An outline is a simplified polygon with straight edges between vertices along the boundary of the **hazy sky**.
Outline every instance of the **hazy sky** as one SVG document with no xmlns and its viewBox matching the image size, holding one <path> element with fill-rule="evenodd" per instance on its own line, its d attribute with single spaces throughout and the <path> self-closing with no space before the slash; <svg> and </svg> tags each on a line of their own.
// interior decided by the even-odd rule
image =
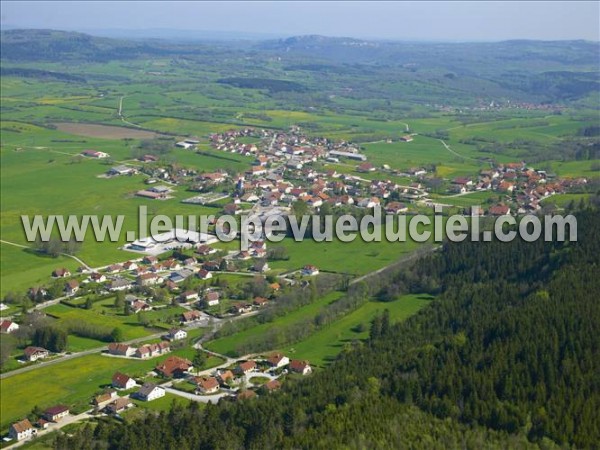
<svg viewBox="0 0 600 450">
<path fill-rule="evenodd" d="M 346 2 L 342 1 L 326 2 L 150 2 L 84 1 L 80 2 L 24 1 L 1 1 L 1 24 L 6 27 L 45 28 L 72 30 L 117 29 L 168 29 L 265 33 L 278 35 L 319 34 L 331 36 L 365 37 L 404 40 L 440 40 L 483 41 L 513 39 L 541 39 L 548 40 L 577 39 L 600 40 L 600 1 L 577 2 L 573 1 L 437 2 Z"/>
</svg>

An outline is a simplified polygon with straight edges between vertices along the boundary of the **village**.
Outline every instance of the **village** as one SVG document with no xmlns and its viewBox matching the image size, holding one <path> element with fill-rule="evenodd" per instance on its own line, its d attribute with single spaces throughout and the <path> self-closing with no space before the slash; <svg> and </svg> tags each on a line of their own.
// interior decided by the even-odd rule
<svg viewBox="0 0 600 450">
<path fill-rule="evenodd" d="M 490 164 L 489 168 L 469 177 L 459 177 L 443 180 L 437 178 L 431 167 L 407 167 L 403 169 L 393 169 L 386 165 L 378 167 L 369 162 L 367 155 L 360 153 L 360 146 L 344 141 L 334 142 L 324 138 L 310 137 L 295 126 L 285 133 L 271 130 L 248 128 L 209 135 L 210 145 L 214 150 L 242 155 L 252 159 L 250 168 L 242 174 L 222 171 L 200 173 L 192 169 L 161 167 L 156 156 L 142 155 L 138 161 L 147 164 L 141 167 L 126 165 L 111 167 L 106 176 L 130 175 L 140 173 L 147 176 L 146 183 L 151 187 L 135 192 L 136 196 L 154 200 L 168 200 L 175 189 L 182 186 L 199 193 L 181 201 L 191 204 L 222 204 L 222 214 L 259 214 L 264 217 L 271 211 L 286 214 L 295 203 L 301 201 L 317 212 L 323 207 L 332 209 L 349 208 L 370 209 L 381 206 L 387 214 L 415 213 L 418 209 L 436 206 L 453 207 L 452 198 L 478 192 L 496 193 L 500 201 L 485 205 L 479 214 L 492 216 L 535 213 L 541 209 L 540 201 L 555 194 L 561 194 L 586 184 L 586 178 L 562 179 L 543 170 L 537 170 L 524 162 Z M 187 139 L 174 144 L 178 147 L 196 152 L 199 140 Z M 86 150 L 85 157 L 106 158 L 106 153 Z M 404 134 L 397 141 L 409 146 L 415 135 Z M 394 180 L 408 180 L 405 184 Z M 468 209 L 462 213 L 470 214 Z"/>
<path fill-rule="evenodd" d="M 170 356 L 160 362 L 142 379 L 135 379 L 121 372 L 115 372 L 111 379 L 106 382 L 106 388 L 90 400 L 90 408 L 84 412 L 73 415 L 67 405 L 55 405 L 37 413 L 35 421 L 25 418 L 10 425 L 8 438 L 19 443 L 33 439 L 39 435 L 55 431 L 68 424 L 101 416 L 110 416 L 120 419 L 123 414 L 139 405 L 161 399 L 168 393 L 193 401 L 204 403 L 215 403 L 220 400 L 243 401 L 262 395 L 267 395 L 282 388 L 280 379 L 291 377 L 302 377 L 312 373 L 312 367 L 308 361 L 291 359 L 280 353 L 274 353 L 264 357 L 235 360 L 228 359 L 226 363 L 217 368 L 203 371 L 195 370 L 190 360 L 176 356 Z M 116 344 L 109 346 L 108 354 L 127 357 L 134 348 L 124 345 Z M 184 330 L 173 330 L 173 339 Z"/>
<path fill-rule="evenodd" d="M 39 306 L 34 311 L 42 316 L 44 306 L 60 303 L 80 307 L 77 301 L 93 294 L 101 298 L 122 297 L 122 314 L 142 316 L 146 313 L 168 311 L 175 306 L 184 310 L 177 316 L 164 320 L 172 327 L 156 341 L 137 344 L 115 340 L 102 349 L 102 356 L 138 360 L 161 359 L 145 377 L 135 379 L 124 373 L 116 372 L 103 391 L 94 397 L 89 411 L 72 417 L 67 406 L 56 405 L 44 410 L 34 422 L 26 418 L 11 425 L 8 437 L 21 442 L 42 433 L 51 431 L 70 420 L 84 420 L 99 414 L 118 416 L 136 405 L 133 401 L 151 402 L 169 393 L 204 403 L 227 399 L 247 399 L 280 389 L 282 380 L 293 374 L 308 375 L 313 371 L 308 361 L 290 359 L 278 352 L 268 355 L 247 355 L 238 359 L 216 354 L 225 362 L 210 369 L 200 370 L 187 358 L 170 354 L 178 341 L 184 341 L 200 352 L 210 353 L 202 348 L 201 340 L 187 339 L 191 329 L 217 329 L 224 321 L 252 316 L 276 301 L 281 289 L 307 288 L 320 269 L 313 263 L 269 276 L 272 256 L 265 240 L 253 241 L 248 250 L 225 250 L 213 245 L 218 242 L 214 235 L 197 233 L 183 242 L 177 239 L 177 230 L 172 230 L 160 244 L 148 239 L 127 243 L 122 249 L 138 254 L 126 262 L 95 268 L 83 265 L 74 273 L 60 266 L 50 274 L 59 291 L 46 286 L 32 286 L 26 295 Z M 249 128 L 210 135 L 210 144 L 215 151 L 241 154 L 251 159 L 251 166 L 244 174 L 223 171 L 203 172 L 163 164 L 154 154 L 139 157 L 140 166 L 129 163 L 111 167 L 104 176 L 109 177 L 145 175 L 145 188 L 135 192 L 135 196 L 154 201 L 169 201 L 176 190 L 183 188 L 196 193 L 193 197 L 182 199 L 183 203 L 206 205 L 216 203 L 224 215 L 248 214 L 264 218 L 271 214 L 292 214 L 295 206 L 305 204 L 308 211 L 382 208 L 386 214 L 409 214 L 438 205 L 446 206 L 443 200 L 478 192 L 494 192 L 503 198 L 501 202 L 490 204 L 479 214 L 493 216 L 530 214 L 541 210 L 541 200 L 585 183 L 585 179 L 560 179 L 542 170 L 535 170 L 523 162 L 494 165 L 472 177 L 459 177 L 444 181 L 445 196 L 433 194 L 431 187 L 431 168 L 413 167 L 400 170 L 373 166 L 355 144 L 305 136 L 297 126 L 286 133 Z M 261 285 L 261 295 L 240 295 L 217 281 L 220 274 L 235 274 L 248 277 Z M 68 357 L 65 353 L 53 352 L 37 344 L 24 347 L 21 361 L 26 365 Z M 18 320 L 7 316 L 0 324 L 1 333 L 10 334 L 20 330 Z M 187 139 L 174 144 L 187 151 L 196 151 L 199 140 Z M 81 155 L 86 158 L 105 159 L 111 157 L 108 153 L 87 149 Z M 414 136 L 406 134 L 399 139 L 405 145 L 411 145 Z M 393 180 L 402 177 L 411 181 L 405 185 Z M 472 215 L 470 208 L 463 208 L 462 214 Z M 345 171 L 329 168 L 332 163 Z M 256 143 L 242 143 L 252 138 Z"/>
</svg>

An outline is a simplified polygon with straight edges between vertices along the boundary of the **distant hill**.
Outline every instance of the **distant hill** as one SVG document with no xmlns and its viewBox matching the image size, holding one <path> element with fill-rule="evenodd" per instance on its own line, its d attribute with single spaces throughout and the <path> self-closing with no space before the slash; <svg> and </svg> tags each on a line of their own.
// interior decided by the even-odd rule
<svg viewBox="0 0 600 450">
<path fill-rule="evenodd" d="M 67 62 L 74 61 L 101 62 L 153 57 L 170 57 L 210 66 L 216 70 L 218 82 L 247 89 L 263 89 L 274 95 L 312 95 L 310 102 L 314 102 L 317 92 L 338 93 L 341 87 L 359 98 L 396 99 L 417 103 L 471 104 L 482 99 L 493 99 L 540 103 L 558 103 L 586 101 L 591 105 L 600 92 L 600 43 L 581 41 L 533 41 L 519 40 L 491 43 L 439 43 L 372 41 L 345 37 L 299 36 L 282 39 L 220 42 L 205 40 L 130 40 L 91 36 L 81 33 L 50 30 L 8 30 L 1 33 L 1 58 L 4 63 L 10 63 L 13 76 L 66 79 L 62 74 L 31 71 L 27 68 L 13 66 L 23 62 Z"/>
</svg>

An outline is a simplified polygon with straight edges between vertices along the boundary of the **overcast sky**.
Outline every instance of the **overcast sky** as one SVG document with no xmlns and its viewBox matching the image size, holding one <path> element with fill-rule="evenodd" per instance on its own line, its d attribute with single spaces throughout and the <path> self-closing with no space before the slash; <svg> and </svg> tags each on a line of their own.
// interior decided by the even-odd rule
<svg viewBox="0 0 600 450">
<path fill-rule="evenodd" d="M 167 29 L 261 33 L 286 36 L 308 34 L 403 40 L 456 41 L 493 41 L 509 39 L 535 39 L 552 40 L 575 39 L 600 40 L 600 1 L 574 1 L 436 2 L 345 2 L 341 1 L 327 2 L 150 2 L 84 1 L 80 2 L 24 1 L 1 1 L 1 22 L 3 27 L 44 28 L 87 31 L 105 29 Z"/>
</svg>

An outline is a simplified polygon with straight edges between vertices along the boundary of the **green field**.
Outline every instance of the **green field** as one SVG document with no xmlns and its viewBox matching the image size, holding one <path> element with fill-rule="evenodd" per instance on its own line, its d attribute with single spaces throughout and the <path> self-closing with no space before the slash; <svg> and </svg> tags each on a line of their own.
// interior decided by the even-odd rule
<svg viewBox="0 0 600 450">
<path fill-rule="evenodd" d="M 0 271 L 1 275 L 0 284 L 0 295 L 4 296 L 7 292 L 12 291 L 18 294 L 24 295 L 30 287 L 48 284 L 53 270 L 64 267 L 73 272 L 81 265 L 71 258 L 61 256 L 54 258 L 37 253 L 7 244 L 2 243 L 0 246 Z"/>
<path fill-rule="evenodd" d="M 280 350 L 291 357 L 299 359 L 308 359 L 314 366 L 323 367 L 329 363 L 348 345 L 353 341 L 367 338 L 370 322 L 375 315 L 380 314 L 387 308 L 390 312 L 391 321 L 402 321 L 416 313 L 430 302 L 432 297 L 425 295 L 405 295 L 392 302 L 383 302 L 371 301 L 332 324 L 318 331 L 306 339 L 300 342 Z M 365 331 L 356 331 L 355 326 L 364 325 Z"/>
<path fill-rule="evenodd" d="M 318 242 L 311 240 L 304 240 L 298 243 L 291 239 L 286 239 L 279 243 L 273 243 L 272 246 L 283 246 L 287 249 L 289 260 L 281 261 L 275 261 L 269 264 L 272 269 L 295 270 L 300 269 L 306 265 L 311 264 L 316 266 L 323 271 L 362 275 L 385 266 L 399 259 L 404 255 L 417 248 L 419 244 L 408 239 L 404 242 L 397 242 L 391 243 L 386 240 L 383 232 L 381 242 L 365 242 L 359 236 L 352 242 L 347 243 L 335 239 L 331 242 Z"/>
<path fill-rule="evenodd" d="M 316 300 L 308 305 L 302 307 L 284 316 L 278 318 L 272 322 L 267 322 L 229 336 L 214 340 L 206 345 L 208 349 L 221 354 L 235 354 L 238 344 L 253 336 L 261 334 L 274 327 L 281 325 L 287 325 L 304 320 L 304 319 L 311 318 L 319 312 L 322 308 L 340 298 L 342 294 L 341 292 L 334 292 Z"/>
</svg>

